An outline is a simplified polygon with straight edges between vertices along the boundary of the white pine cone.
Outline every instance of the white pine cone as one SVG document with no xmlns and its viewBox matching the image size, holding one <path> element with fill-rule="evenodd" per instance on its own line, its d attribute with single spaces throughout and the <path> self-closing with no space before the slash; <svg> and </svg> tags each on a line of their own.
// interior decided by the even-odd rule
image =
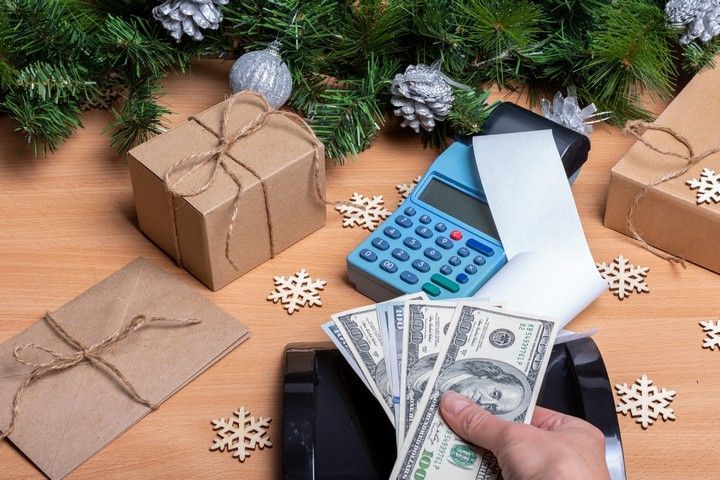
<svg viewBox="0 0 720 480">
<path fill-rule="evenodd" d="M 167 29 L 178 43 L 184 33 L 197 41 L 204 39 L 201 29 L 218 29 L 223 19 L 222 13 L 217 9 L 216 5 L 227 5 L 230 0 L 168 0 L 152 9 L 153 17 L 162 23 L 163 27 Z"/>
<path fill-rule="evenodd" d="M 403 117 L 402 126 L 411 128 L 418 134 L 420 127 L 427 131 L 432 131 L 435 126 L 435 121 L 441 121 L 446 118 L 452 106 L 454 98 L 451 87 L 447 82 L 447 77 L 439 70 L 439 63 L 431 66 L 420 64 L 416 66 L 409 65 L 404 74 L 397 74 L 394 79 L 391 88 L 392 97 L 391 104 L 398 108 L 394 110 L 395 115 Z"/>
</svg>

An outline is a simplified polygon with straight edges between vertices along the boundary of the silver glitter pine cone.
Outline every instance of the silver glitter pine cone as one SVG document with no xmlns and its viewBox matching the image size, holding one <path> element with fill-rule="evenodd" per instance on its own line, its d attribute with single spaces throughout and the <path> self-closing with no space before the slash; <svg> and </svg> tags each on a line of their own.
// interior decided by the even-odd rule
<svg viewBox="0 0 720 480">
<path fill-rule="evenodd" d="M 680 43 L 684 45 L 691 43 L 694 39 L 700 39 L 704 44 L 708 42 L 720 33 L 720 0 L 671 0 L 666 3 L 665 10 L 669 22 L 674 26 L 678 28 L 685 28 L 684 33 L 680 39 Z"/>
<path fill-rule="evenodd" d="M 592 103 L 583 108 L 580 108 L 576 94 L 575 89 L 570 86 L 565 97 L 559 92 L 555 93 L 552 103 L 543 97 L 540 102 L 543 115 L 548 119 L 584 135 L 588 136 L 592 131 L 592 124 L 606 120 L 609 116 L 609 112 L 597 112 L 596 106 Z"/>
<path fill-rule="evenodd" d="M 420 127 L 427 131 L 432 131 L 435 126 L 435 122 L 445 120 L 452 106 L 454 100 L 453 91 L 451 85 L 458 85 L 441 72 L 439 61 L 429 66 L 422 64 L 407 66 L 405 73 L 396 75 L 391 86 L 391 104 L 395 107 L 394 114 L 403 117 L 401 127 L 410 127 L 418 134 Z"/>
<path fill-rule="evenodd" d="M 244 90 L 251 90 L 261 95 L 270 106 L 277 109 L 286 103 L 292 93 L 292 76 L 288 67 L 283 61 L 279 53 L 280 42 L 276 40 L 270 43 L 266 49 L 243 54 L 232 66 L 229 76 L 230 87 L 233 93 Z"/>
<path fill-rule="evenodd" d="M 229 4 L 229 0 L 168 0 L 152 9 L 153 18 L 162 23 L 163 27 L 169 31 L 171 36 L 179 43 L 184 33 L 197 41 L 203 40 L 202 29 L 208 29 L 217 30 L 222 22 L 223 16 L 216 6 Z"/>
</svg>

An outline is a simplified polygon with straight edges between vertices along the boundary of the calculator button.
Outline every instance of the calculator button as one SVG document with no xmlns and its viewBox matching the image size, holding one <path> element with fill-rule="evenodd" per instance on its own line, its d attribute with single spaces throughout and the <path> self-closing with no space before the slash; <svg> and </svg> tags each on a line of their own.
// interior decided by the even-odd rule
<svg viewBox="0 0 720 480">
<path fill-rule="evenodd" d="M 403 215 L 399 215 L 401 216 L 396 217 L 395 222 L 402 227 L 406 228 L 411 227 L 413 223 L 412 222 L 409 218 Z"/>
<path fill-rule="evenodd" d="M 413 216 L 416 214 L 416 210 L 412 207 L 407 207 L 404 211 L 405 215 L 409 216 Z"/>
<path fill-rule="evenodd" d="M 443 257 L 442 256 L 439 251 L 433 248 L 428 248 L 424 251 L 424 255 L 432 260 L 439 260 Z"/>
<path fill-rule="evenodd" d="M 435 243 L 442 248 L 448 250 L 452 248 L 453 246 L 453 242 L 449 239 L 447 237 L 441 236 L 437 238 Z"/>
<path fill-rule="evenodd" d="M 441 275 L 437 274 L 432 274 L 431 281 L 439 285 L 452 293 L 458 292 L 460 288 L 457 283 Z"/>
<path fill-rule="evenodd" d="M 444 275 L 449 275 L 452 273 L 452 269 L 449 265 L 445 265 L 440 268 L 440 273 L 442 273 Z"/>
<path fill-rule="evenodd" d="M 467 246 L 472 249 L 487 257 L 494 255 L 494 250 L 488 246 L 481 242 L 476 239 L 470 238 L 466 243 Z"/>
<path fill-rule="evenodd" d="M 423 226 L 419 226 L 421 227 L 416 228 L 415 233 L 423 238 L 427 239 L 431 237 L 433 235 L 432 231 L 428 228 Z"/>
<path fill-rule="evenodd" d="M 417 250 L 421 248 L 421 242 L 416 239 L 412 237 L 406 237 L 403 242 L 405 246 L 413 250 Z"/>
<path fill-rule="evenodd" d="M 389 247 L 389 243 L 385 240 L 381 238 L 374 238 L 371 243 L 374 247 L 382 251 L 386 251 Z"/>
<path fill-rule="evenodd" d="M 463 284 L 467 283 L 469 278 L 468 277 L 465 273 L 461 273 L 456 276 L 456 281 L 461 284 Z"/>
<path fill-rule="evenodd" d="M 380 268 L 385 271 L 389 273 L 395 273 L 397 270 L 397 266 L 394 262 L 387 260 L 383 260 L 380 264 Z"/>
<path fill-rule="evenodd" d="M 400 278 L 405 282 L 409 284 L 416 284 L 418 281 L 418 277 L 413 273 L 409 271 L 404 271 L 400 274 Z"/>
<path fill-rule="evenodd" d="M 365 260 L 369 262 L 373 262 L 377 260 L 377 255 L 372 251 L 368 249 L 363 249 L 359 252 L 359 256 Z"/>
<path fill-rule="evenodd" d="M 466 273 L 471 275 L 477 273 L 477 268 L 473 265 L 467 265 L 465 269 L 465 271 Z"/>
<path fill-rule="evenodd" d="M 424 291 L 429 295 L 434 297 L 440 295 L 441 291 L 438 287 L 430 283 L 427 283 L 423 284 L 422 289 Z"/>
<path fill-rule="evenodd" d="M 473 261 L 476 265 L 481 266 L 485 264 L 486 263 L 486 259 L 483 256 L 479 255 L 475 257 Z"/>
<path fill-rule="evenodd" d="M 460 265 L 461 261 L 461 259 L 457 256 L 452 256 L 448 261 L 449 264 L 453 266 L 457 266 Z"/>
<path fill-rule="evenodd" d="M 457 254 L 462 257 L 466 257 L 469 256 L 470 253 L 468 249 L 464 247 L 459 248 Z"/>
<path fill-rule="evenodd" d="M 384 234 L 388 237 L 392 239 L 396 239 L 400 238 L 401 234 L 399 230 L 393 227 L 386 227 L 384 230 Z"/>
<path fill-rule="evenodd" d="M 392 256 L 397 259 L 401 261 L 405 261 L 409 260 L 409 254 L 404 250 L 395 248 L 392 252 Z"/>
<path fill-rule="evenodd" d="M 427 224 L 431 223 L 432 220 L 430 216 L 426 215 L 423 215 L 419 217 L 419 221 L 424 224 Z"/>
<path fill-rule="evenodd" d="M 461 239 L 462 239 L 462 234 L 460 231 L 456 230 L 455 230 L 450 233 L 450 236 L 453 240 L 457 241 Z"/>
<path fill-rule="evenodd" d="M 440 222 L 435 225 L 435 230 L 439 232 L 443 232 L 446 231 L 447 227 L 444 223 Z"/>
<path fill-rule="evenodd" d="M 424 273 L 429 271 L 430 269 L 430 265 L 426 262 L 422 260 L 417 259 L 413 261 L 412 266 L 417 270 Z"/>
</svg>

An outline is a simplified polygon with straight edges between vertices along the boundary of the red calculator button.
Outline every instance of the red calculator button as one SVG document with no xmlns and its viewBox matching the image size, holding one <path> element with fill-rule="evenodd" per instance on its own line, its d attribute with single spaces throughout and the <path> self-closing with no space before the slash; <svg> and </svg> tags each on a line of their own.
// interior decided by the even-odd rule
<svg viewBox="0 0 720 480">
<path fill-rule="evenodd" d="M 462 239 L 462 233 L 459 231 L 455 230 L 450 233 L 450 237 L 454 240 L 457 241 L 461 239 Z"/>
</svg>

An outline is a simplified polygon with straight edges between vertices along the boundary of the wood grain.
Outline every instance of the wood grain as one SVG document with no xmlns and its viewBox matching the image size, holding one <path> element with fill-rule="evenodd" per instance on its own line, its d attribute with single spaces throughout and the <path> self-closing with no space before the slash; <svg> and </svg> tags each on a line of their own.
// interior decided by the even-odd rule
<svg viewBox="0 0 720 480">
<path fill-rule="evenodd" d="M 89 112 L 83 119 L 86 128 L 76 133 L 55 155 L 36 159 L 7 118 L 0 121 L 0 342 L 5 340 L 39 320 L 45 311 L 57 308 L 138 256 L 144 255 L 250 326 L 253 337 L 72 473 L 72 479 L 121 478 L 278 478 L 281 469 L 281 366 L 284 346 L 289 342 L 326 340 L 319 326 L 331 313 L 369 302 L 354 290 L 345 277 L 345 256 L 368 232 L 342 228 L 339 215 L 329 209 L 327 226 L 214 294 L 175 264 L 138 231 L 126 165 L 114 155 L 102 130 L 111 120 L 107 112 Z M 571 324 L 572 329 L 601 328 L 596 340 L 602 350 L 613 383 L 630 382 L 645 373 L 660 385 L 679 391 L 674 404 L 677 421 L 656 423 L 645 432 L 629 418 L 620 417 L 629 479 L 683 478 L 694 479 L 717 478 L 720 458 L 709 450 L 720 442 L 720 403 L 716 401 L 720 387 L 719 353 L 701 349 L 700 320 L 718 318 L 720 277 L 692 264 L 685 270 L 667 263 L 636 246 L 631 240 L 601 225 L 610 168 L 633 143 L 617 129 L 603 126 L 595 130 L 591 155 L 573 189 L 592 252 L 599 262 L 621 254 L 651 268 L 648 278 L 651 294 L 634 295 L 621 302 L 607 292 Z M 407 182 L 425 170 L 438 152 L 422 149 L 417 138 L 405 130 L 389 126 L 371 149 L 341 167 L 328 164 L 328 199 L 346 199 L 354 192 L 385 195 L 391 209 L 397 201 L 394 185 Z M 169 126 L 224 99 L 230 62 L 199 62 L 189 75 L 168 78 L 164 102 L 175 112 L 168 120 Z M 242 404 L 255 415 L 273 417 L 270 433 L 275 447 L 253 453 L 243 465 L 228 455 L 208 451 L 213 437 L 210 419 L 226 416 Z M 303 310 L 289 317 L 280 306 L 264 300 L 273 287 L 272 276 L 294 273 L 303 266 L 314 276 L 329 281 L 322 294 L 323 306 Z M 43 477 L 26 458 L 8 442 L 0 442 L 0 479 Z"/>
</svg>

